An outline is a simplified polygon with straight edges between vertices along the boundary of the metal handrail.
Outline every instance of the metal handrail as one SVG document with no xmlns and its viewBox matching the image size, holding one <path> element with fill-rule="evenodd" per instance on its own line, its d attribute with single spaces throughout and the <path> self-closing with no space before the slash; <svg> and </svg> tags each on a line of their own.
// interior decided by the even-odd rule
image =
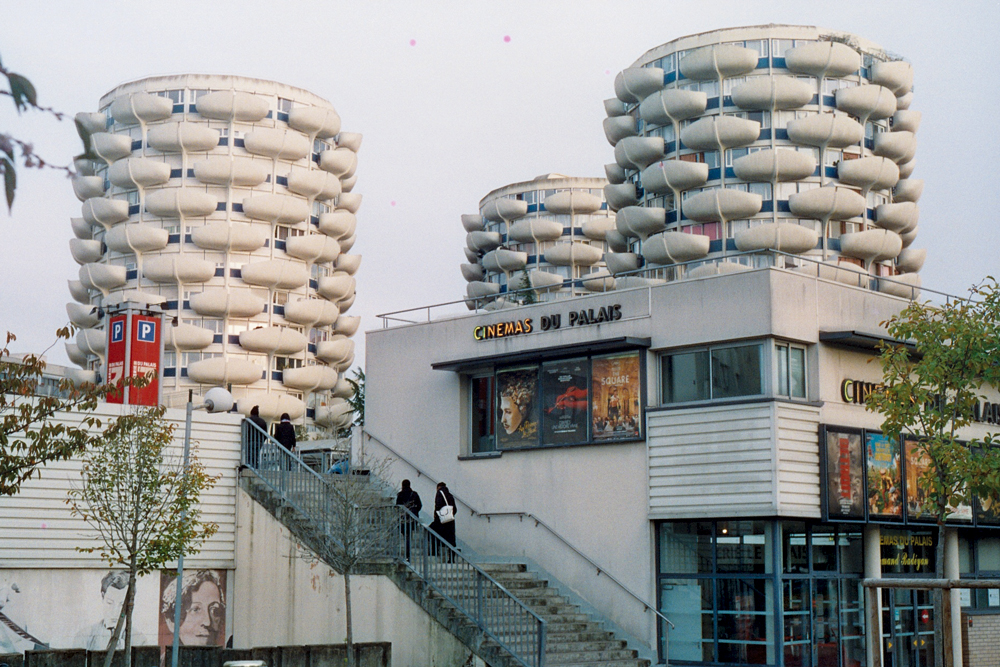
<svg viewBox="0 0 1000 667">
<path fill-rule="evenodd" d="M 461 501 L 468 509 L 471 515 L 483 517 L 489 521 L 490 517 L 516 516 L 530 518 L 536 522 L 536 526 L 540 526 L 544 528 L 576 554 L 596 569 L 598 577 L 603 574 L 626 593 L 641 604 L 645 610 L 649 610 L 668 624 L 671 629 L 675 628 L 674 624 L 656 608 L 609 573 L 607 569 L 597 563 L 542 520 L 530 512 L 482 512 L 475 509 L 467 501 Z M 362 430 L 363 435 L 377 442 L 400 460 L 404 462 L 416 471 L 418 475 L 426 477 L 433 482 L 438 482 L 433 477 L 411 462 L 404 456 L 383 441 L 366 430 Z M 452 491 L 453 498 L 459 501 L 459 496 Z"/>
<path fill-rule="evenodd" d="M 351 501 L 351 512 L 363 512 L 357 519 L 373 535 L 380 536 L 373 552 L 376 558 L 386 558 L 403 565 L 423 579 L 428 586 L 467 617 L 523 667 L 545 667 L 546 622 L 488 574 L 469 560 L 405 508 L 397 505 L 363 506 Z M 334 526 L 337 519 L 336 508 L 348 500 L 332 480 L 319 474 L 252 422 L 245 420 L 241 428 L 241 463 L 319 529 L 323 536 L 342 546 Z M 367 476 L 348 480 L 372 482 Z"/>
</svg>

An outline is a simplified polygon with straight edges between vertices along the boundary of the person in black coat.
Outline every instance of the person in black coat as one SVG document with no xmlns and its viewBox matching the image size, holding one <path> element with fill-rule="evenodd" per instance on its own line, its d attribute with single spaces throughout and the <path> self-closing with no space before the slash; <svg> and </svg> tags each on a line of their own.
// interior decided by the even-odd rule
<svg viewBox="0 0 1000 667">
<path fill-rule="evenodd" d="M 453 512 L 452 517 L 457 516 L 457 506 L 453 497 L 444 482 L 438 482 L 435 498 L 435 508 L 434 517 L 430 527 L 435 532 L 446 542 L 454 548 L 456 545 L 456 533 L 455 520 L 444 522 L 441 521 L 440 510 L 447 505 L 451 506 Z M 447 559 L 449 562 L 453 562 L 453 555 L 449 551 Z"/>
<path fill-rule="evenodd" d="M 404 479 L 401 484 L 402 488 L 397 495 L 395 504 L 406 508 L 417 517 L 422 507 L 422 502 L 417 492 L 412 489 L 409 479 Z M 411 536 L 415 528 L 415 520 L 408 516 L 403 516 L 400 529 L 404 536 L 405 540 L 405 547 L 406 559 L 410 561 L 411 553 Z"/>
<path fill-rule="evenodd" d="M 288 413 L 283 413 L 275 429 L 274 436 L 275 440 L 293 454 L 295 454 L 296 440 L 294 427 L 290 421 L 290 417 Z"/>
<path fill-rule="evenodd" d="M 259 406 L 254 405 L 251 410 L 250 416 L 246 419 L 258 428 L 248 427 L 247 434 L 247 464 L 255 469 L 259 467 L 260 457 L 260 452 L 265 440 L 267 432 L 267 424 L 259 415 Z"/>
</svg>

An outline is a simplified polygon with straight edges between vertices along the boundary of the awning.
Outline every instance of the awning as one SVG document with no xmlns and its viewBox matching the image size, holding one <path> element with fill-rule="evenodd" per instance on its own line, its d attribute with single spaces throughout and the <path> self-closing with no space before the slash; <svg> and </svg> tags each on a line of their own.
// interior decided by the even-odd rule
<svg viewBox="0 0 1000 667">
<path fill-rule="evenodd" d="M 916 354 L 915 342 L 896 339 L 878 334 L 873 334 L 855 331 L 832 331 L 826 332 L 822 331 L 818 334 L 820 342 L 839 347 L 864 350 L 878 354 L 878 345 L 882 343 L 904 347 L 912 354 Z"/>
</svg>

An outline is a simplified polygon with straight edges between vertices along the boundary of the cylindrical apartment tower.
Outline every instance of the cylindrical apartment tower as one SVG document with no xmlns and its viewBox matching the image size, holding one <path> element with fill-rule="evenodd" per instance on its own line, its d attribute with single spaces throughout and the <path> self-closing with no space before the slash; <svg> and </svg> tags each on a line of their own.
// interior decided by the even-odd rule
<svg viewBox="0 0 1000 667">
<path fill-rule="evenodd" d="M 77 120 L 88 136 L 93 160 L 79 160 L 72 186 L 82 203 L 82 217 L 72 219 L 71 253 L 80 265 L 79 280 L 70 281 L 69 317 L 81 330 L 66 350 L 74 363 L 96 371 L 102 367 L 105 351 L 103 307 L 126 301 L 160 304 L 174 324 L 165 328 L 163 395 L 165 404 L 185 402 L 188 388 L 201 392 L 214 385 L 230 386 L 242 414 L 257 404 L 265 420 L 287 412 L 295 419 L 332 427 L 349 424 L 349 384 L 340 376 L 353 363 L 353 340 L 361 319 L 345 314 L 353 303 L 360 256 L 348 254 L 355 241 L 356 217 L 362 196 L 353 192 L 361 135 L 341 131 L 341 119 L 329 102 L 307 91 L 275 82 L 231 76 L 182 75 L 147 78 L 119 86 L 102 97 L 99 112 L 78 114 Z"/>
<path fill-rule="evenodd" d="M 747 265 L 728 255 L 770 249 L 823 261 L 819 266 L 803 261 L 800 270 L 855 284 L 871 275 L 891 277 L 892 281 L 877 281 L 880 290 L 910 297 L 927 251 L 910 248 L 916 232 L 922 181 L 911 178 L 920 113 L 911 109 L 913 72 L 910 64 L 857 36 L 812 27 L 771 25 L 718 30 L 684 37 L 652 49 L 615 77 L 615 97 L 606 101 L 605 135 L 614 148 L 615 163 L 607 165 L 607 202 L 616 212 L 616 229 L 606 236 L 612 251 L 605 260 L 614 275 L 646 266 L 666 266 L 706 259 L 704 265 L 688 264 L 687 277 L 740 270 Z M 648 278 L 618 278 L 618 287 L 645 282 Z"/>
<path fill-rule="evenodd" d="M 478 214 L 462 216 L 462 224 L 467 232 L 466 263 L 460 267 L 467 282 L 467 302 L 470 308 L 494 309 L 525 302 L 527 294 L 531 300 L 547 300 L 572 296 L 590 291 L 603 291 L 611 286 L 611 279 L 604 266 L 605 234 L 616 225 L 604 199 L 605 179 L 570 177 L 558 174 L 547 174 L 529 181 L 511 184 L 492 191 L 481 200 Z M 506 297 L 506 292 L 532 289 L 515 297 Z"/>
</svg>

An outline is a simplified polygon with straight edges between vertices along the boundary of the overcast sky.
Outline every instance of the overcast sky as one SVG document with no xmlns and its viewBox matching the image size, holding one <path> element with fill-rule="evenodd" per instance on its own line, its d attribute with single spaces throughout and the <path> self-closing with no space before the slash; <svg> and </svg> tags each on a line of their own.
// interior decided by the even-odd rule
<svg viewBox="0 0 1000 667">
<path fill-rule="evenodd" d="M 361 315 L 363 330 L 382 326 L 375 314 L 460 299 L 466 285 L 459 272 L 465 240 L 459 214 L 476 212 L 479 199 L 492 189 L 549 172 L 598 177 L 614 155 L 602 132 L 603 99 L 613 96 L 613 76 L 649 49 L 681 36 L 722 27 L 776 23 L 808 24 L 857 33 L 910 60 L 916 73 L 913 107 L 923 112 L 914 177 L 926 180 L 917 246 L 930 250 L 922 274 L 924 286 L 958 295 L 989 274 L 1000 276 L 1000 182 L 997 178 L 1000 51 L 996 46 L 1000 17 L 998 2 L 810 2 L 614 1 L 375 2 L 137 1 L 80 2 L 11 0 L 0 9 L 0 56 L 5 67 L 28 76 L 38 88 L 40 103 L 67 112 L 96 111 L 99 97 L 119 83 L 152 75 L 197 72 L 254 76 L 303 87 L 331 101 L 342 117 L 344 130 L 364 133 L 355 191 L 363 194 L 354 253 L 363 254 L 353 315 Z M 22 171 L 12 217 L 0 212 L 0 328 L 19 335 L 14 351 L 42 351 L 53 339 L 55 330 L 66 323 L 67 280 L 76 278 L 78 269 L 69 252 L 70 218 L 81 214 L 68 180 L 54 172 Z M 37 152 L 52 162 L 65 164 L 81 149 L 72 124 L 34 113 L 18 119 L 6 100 L 0 100 L 0 129 L 34 142 Z M 61 343 L 48 354 L 51 362 L 68 364 Z M 363 360 L 363 333 L 357 334 L 358 362 Z"/>
</svg>

